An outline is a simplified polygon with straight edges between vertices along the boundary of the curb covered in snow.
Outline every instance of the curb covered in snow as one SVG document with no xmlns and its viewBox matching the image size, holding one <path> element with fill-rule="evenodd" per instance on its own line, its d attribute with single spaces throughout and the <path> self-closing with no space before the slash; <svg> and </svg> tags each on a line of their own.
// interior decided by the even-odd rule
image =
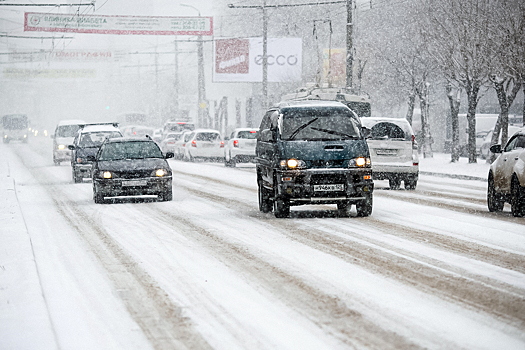
<svg viewBox="0 0 525 350">
<path fill-rule="evenodd" d="M 457 174 L 440 173 L 434 172 L 420 171 L 419 174 L 424 175 L 452 178 L 466 180 L 487 181 L 487 179 L 482 177 L 473 176 Z"/>
</svg>

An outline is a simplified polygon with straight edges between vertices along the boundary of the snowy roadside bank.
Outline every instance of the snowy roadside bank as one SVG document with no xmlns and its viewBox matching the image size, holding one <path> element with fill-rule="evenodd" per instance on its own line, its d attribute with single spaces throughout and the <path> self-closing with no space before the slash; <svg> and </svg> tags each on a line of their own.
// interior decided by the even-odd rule
<svg viewBox="0 0 525 350">
<path fill-rule="evenodd" d="M 55 341 L 44 296 L 40 282 L 32 245 L 16 195 L 16 186 L 14 178 L 10 176 L 8 163 L 6 159 L 0 159 L 0 235 L 2 239 L 0 254 L 0 349 L 18 349 L 55 348 Z"/>
<path fill-rule="evenodd" d="M 455 163 L 451 163 L 450 158 L 450 154 L 440 153 L 434 153 L 432 158 L 424 158 L 421 154 L 419 159 L 420 175 L 424 175 L 455 178 L 465 180 L 469 180 L 486 181 L 490 165 L 483 159 L 478 158 L 478 163 L 468 164 L 468 158 L 462 157 Z"/>
</svg>

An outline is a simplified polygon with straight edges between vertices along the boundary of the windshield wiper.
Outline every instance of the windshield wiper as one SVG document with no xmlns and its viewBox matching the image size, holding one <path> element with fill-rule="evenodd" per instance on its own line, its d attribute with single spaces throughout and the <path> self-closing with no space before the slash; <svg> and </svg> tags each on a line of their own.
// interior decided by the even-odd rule
<svg viewBox="0 0 525 350">
<path fill-rule="evenodd" d="M 319 119 L 320 118 L 314 118 L 314 119 L 305 124 L 304 124 L 298 128 L 292 133 L 288 139 L 291 140 L 293 140 L 298 133 L 313 123 Z"/>
<path fill-rule="evenodd" d="M 342 136 L 347 137 L 352 139 L 356 139 L 359 138 L 359 137 L 355 135 L 351 135 L 332 130 L 317 128 L 312 127 L 311 129 L 318 131 L 321 131 L 330 134 Z"/>
</svg>

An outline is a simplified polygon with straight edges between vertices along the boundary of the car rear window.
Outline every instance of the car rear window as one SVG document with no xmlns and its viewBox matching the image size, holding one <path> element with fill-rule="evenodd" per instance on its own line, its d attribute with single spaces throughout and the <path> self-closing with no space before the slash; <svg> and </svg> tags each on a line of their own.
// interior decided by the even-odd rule
<svg viewBox="0 0 525 350">
<path fill-rule="evenodd" d="M 106 161 L 111 160 L 134 159 L 157 158 L 163 158 L 163 155 L 160 149 L 155 142 L 146 141 L 144 142 L 123 142 L 107 143 L 101 148 L 99 160 Z"/>
<path fill-rule="evenodd" d="M 215 141 L 220 139 L 220 135 L 218 133 L 214 133 L 205 132 L 201 133 L 197 133 L 196 137 L 194 138 L 198 141 Z"/>
<path fill-rule="evenodd" d="M 401 140 L 412 141 L 412 131 L 409 124 L 404 119 L 400 119 L 399 122 L 387 121 L 380 121 L 362 118 L 362 124 L 371 130 L 371 139 L 386 139 Z"/>
<path fill-rule="evenodd" d="M 56 137 L 75 137 L 80 127 L 79 125 L 63 125 L 57 127 Z"/>
<path fill-rule="evenodd" d="M 255 130 L 251 131 L 239 131 L 237 135 L 237 138 L 244 139 L 256 139 L 257 137 L 257 131 Z"/>
<path fill-rule="evenodd" d="M 85 148 L 94 147 L 100 147 L 100 146 L 106 138 L 120 137 L 122 136 L 119 132 L 109 131 L 101 131 L 99 132 L 95 132 L 83 133 L 80 137 L 80 141 L 79 143 L 80 147 L 87 147 Z"/>
</svg>

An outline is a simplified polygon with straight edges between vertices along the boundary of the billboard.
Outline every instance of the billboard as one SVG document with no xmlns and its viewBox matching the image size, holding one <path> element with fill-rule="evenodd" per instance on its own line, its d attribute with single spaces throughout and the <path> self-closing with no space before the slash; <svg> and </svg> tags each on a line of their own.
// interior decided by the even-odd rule
<svg viewBox="0 0 525 350">
<path fill-rule="evenodd" d="M 336 86 L 345 86 L 346 82 L 346 49 L 342 48 L 338 48 L 326 49 L 326 47 L 323 51 L 323 81 L 330 83 Z"/>
<path fill-rule="evenodd" d="M 213 82 L 262 82 L 262 74 L 263 38 L 244 38 L 242 39 L 216 39 L 214 43 L 214 59 Z M 302 69 L 302 38 L 269 38 L 267 51 L 268 57 L 268 82 L 286 82 L 301 81 Z"/>
<path fill-rule="evenodd" d="M 12 51 L 7 54 L 9 62 L 21 62 L 52 61 L 88 61 L 92 62 L 105 61 L 110 61 L 115 59 L 117 53 L 107 50 L 54 50 L 52 51 Z"/>
<path fill-rule="evenodd" d="M 213 17 L 157 17 L 135 16 L 113 16 L 93 15 L 59 14 L 25 12 L 24 31 L 65 32 L 103 34 L 138 35 L 213 35 Z"/>
</svg>

